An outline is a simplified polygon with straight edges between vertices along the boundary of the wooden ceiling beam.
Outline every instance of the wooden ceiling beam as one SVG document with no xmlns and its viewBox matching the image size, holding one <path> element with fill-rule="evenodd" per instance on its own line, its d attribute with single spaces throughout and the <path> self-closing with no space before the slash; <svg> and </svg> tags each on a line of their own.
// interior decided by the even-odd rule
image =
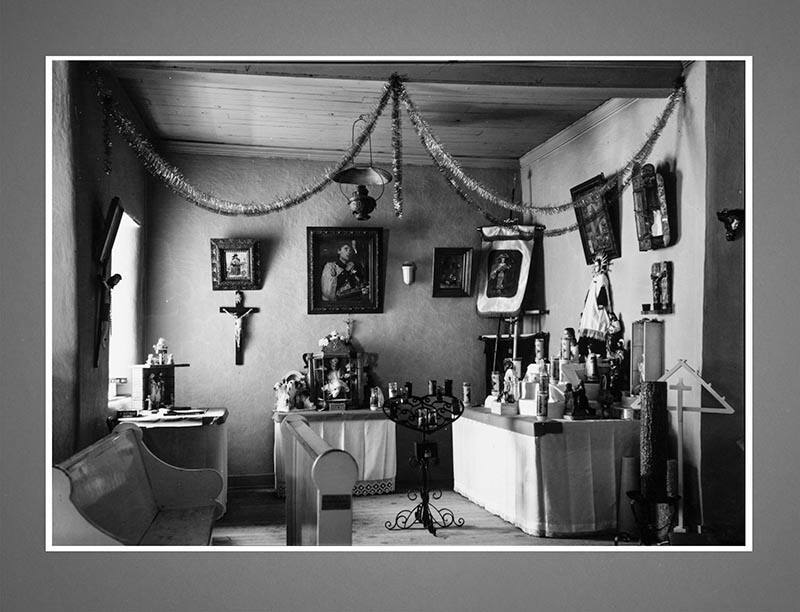
<svg viewBox="0 0 800 612">
<path fill-rule="evenodd" d="M 166 71 L 205 74 L 213 81 L 213 75 L 272 76 L 359 81 L 385 81 L 395 71 L 408 83 L 439 83 L 459 85 L 501 85 L 536 88 L 597 89 L 604 90 L 609 97 L 666 97 L 672 89 L 674 82 L 682 73 L 683 63 L 677 60 L 561 61 L 479 61 L 454 61 L 395 62 L 387 61 L 365 62 L 238 62 L 172 62 L 168 61 L 142 62 L 109 62 L 108 67 L 122 75 L 131 76 L 131 69 L 138 73 Z"/>
</svg>

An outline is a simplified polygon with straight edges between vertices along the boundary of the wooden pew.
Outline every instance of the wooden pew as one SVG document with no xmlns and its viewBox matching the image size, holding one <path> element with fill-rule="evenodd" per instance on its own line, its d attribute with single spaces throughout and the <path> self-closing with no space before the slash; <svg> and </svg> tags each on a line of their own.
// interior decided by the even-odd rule
<svg viewBox="0 0 800 612">
<path fill-rule="evenodd" d="M 290 413 L 281 424 L 284 448 L 286 496 L 287 546 L 350 546 L 352 542 L 352 493 L 358 474 L 358 467 L 354 458 L 346 451 L 333 448 L 309 427 L 307 420 L 300 415 Z"/>
<path fill-rule="evenodd" d="M 220 473 L 211 469 L 182 469 L 163 462 L 149 451 L 142 441 L 142 431 L 133 424 L 120 424 L 110 434 L 52 469 L 53 501 L 52 526 L 52 545 L 101 545 L 186 546 L 209 545 L 217 504 L 215 500 L 223 485 Z"/>
</svg>

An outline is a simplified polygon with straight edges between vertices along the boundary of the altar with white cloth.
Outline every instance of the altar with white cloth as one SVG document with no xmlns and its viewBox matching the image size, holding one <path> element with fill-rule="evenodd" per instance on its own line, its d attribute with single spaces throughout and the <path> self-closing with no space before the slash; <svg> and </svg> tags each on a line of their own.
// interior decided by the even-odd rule
<svg viewBox="0 0 800 612">
<path fill-rule="evenodd" d="M 466 408 L 463 416 L 453 424 L 454 490 L 491 512 L 512 523 L 527 533 L 538 536 L 570 536 L 616 530 L 621 461 L 623 456 L 639 456 L 639 421 L 617 420 L 560 420 L 536 421 L 536 417 L 495 415 L 483 407 Z"/>
<path fill-rule="evenodd" d="M 358 466 L 358 473 L 353 495 L 362 495 L 385 494 L 394 492 L 396 473 L 396 454 L 395 423 L 386 418 L 381 411 L 361 410 L 327 411 L 296 410 L 290 413 L 301 414 L 307 420 L 310 428 L 334 448 L 345 450 L 352 455 Z M 284 467 L 280 423 L 290 412 L 274 411 L 275 433 L 274 456 L 276 492 L 281 495 L 285 494 Z"/>
</svg>

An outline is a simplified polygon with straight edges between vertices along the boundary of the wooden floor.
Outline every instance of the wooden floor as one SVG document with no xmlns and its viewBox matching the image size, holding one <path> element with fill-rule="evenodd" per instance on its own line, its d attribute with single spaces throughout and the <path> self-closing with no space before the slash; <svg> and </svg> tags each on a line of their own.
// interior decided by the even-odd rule
<svg viewBox="0 0 800 612">
<path fill-rule="evenodd" d="M 402 546 L 613 546 L 613 536 L 609 535 L 592 538 L 571 539 L 541 538 L 528 535 L 513 525 L 492 514 L 453 491 L 445 491 L 441 499 L 434 502 L 437 507 L 450 509 L 457 518 L 464 518 L 464 526 L 438 530 L 435 537 L 423 528 L 389 531 L 385 525 L 387 521 L 393 522 L 396 514 L 417 504 L 402 493 L 353 498 L 353 546 L 385 547 Z M 229 490 L 227 511 L 214 528 L 212 542 L 213 546 L 243 546 L 264 547 L 285 546 L 286 538 L 284 504 L 271 490 Z"/>
</svg>

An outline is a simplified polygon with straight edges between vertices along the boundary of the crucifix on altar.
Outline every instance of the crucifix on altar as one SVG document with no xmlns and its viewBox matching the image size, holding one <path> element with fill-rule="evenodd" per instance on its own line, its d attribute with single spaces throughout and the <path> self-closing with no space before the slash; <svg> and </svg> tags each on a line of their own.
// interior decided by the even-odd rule
<svg viewBox="0 0 800 612">
<path fill-rule="evenodd" d="M 242 339 L 244 319 L 252 313 L 257 313 L 260 309 L 257 307 L 244 307 L 244 293 L 238 289 L 235 293 L 235 306 L 221 306 L 218 312 L 228 314 L 232 316 L 234 320 L 235 358 L 235 365 L 243 365 Z"/>
</svg>

